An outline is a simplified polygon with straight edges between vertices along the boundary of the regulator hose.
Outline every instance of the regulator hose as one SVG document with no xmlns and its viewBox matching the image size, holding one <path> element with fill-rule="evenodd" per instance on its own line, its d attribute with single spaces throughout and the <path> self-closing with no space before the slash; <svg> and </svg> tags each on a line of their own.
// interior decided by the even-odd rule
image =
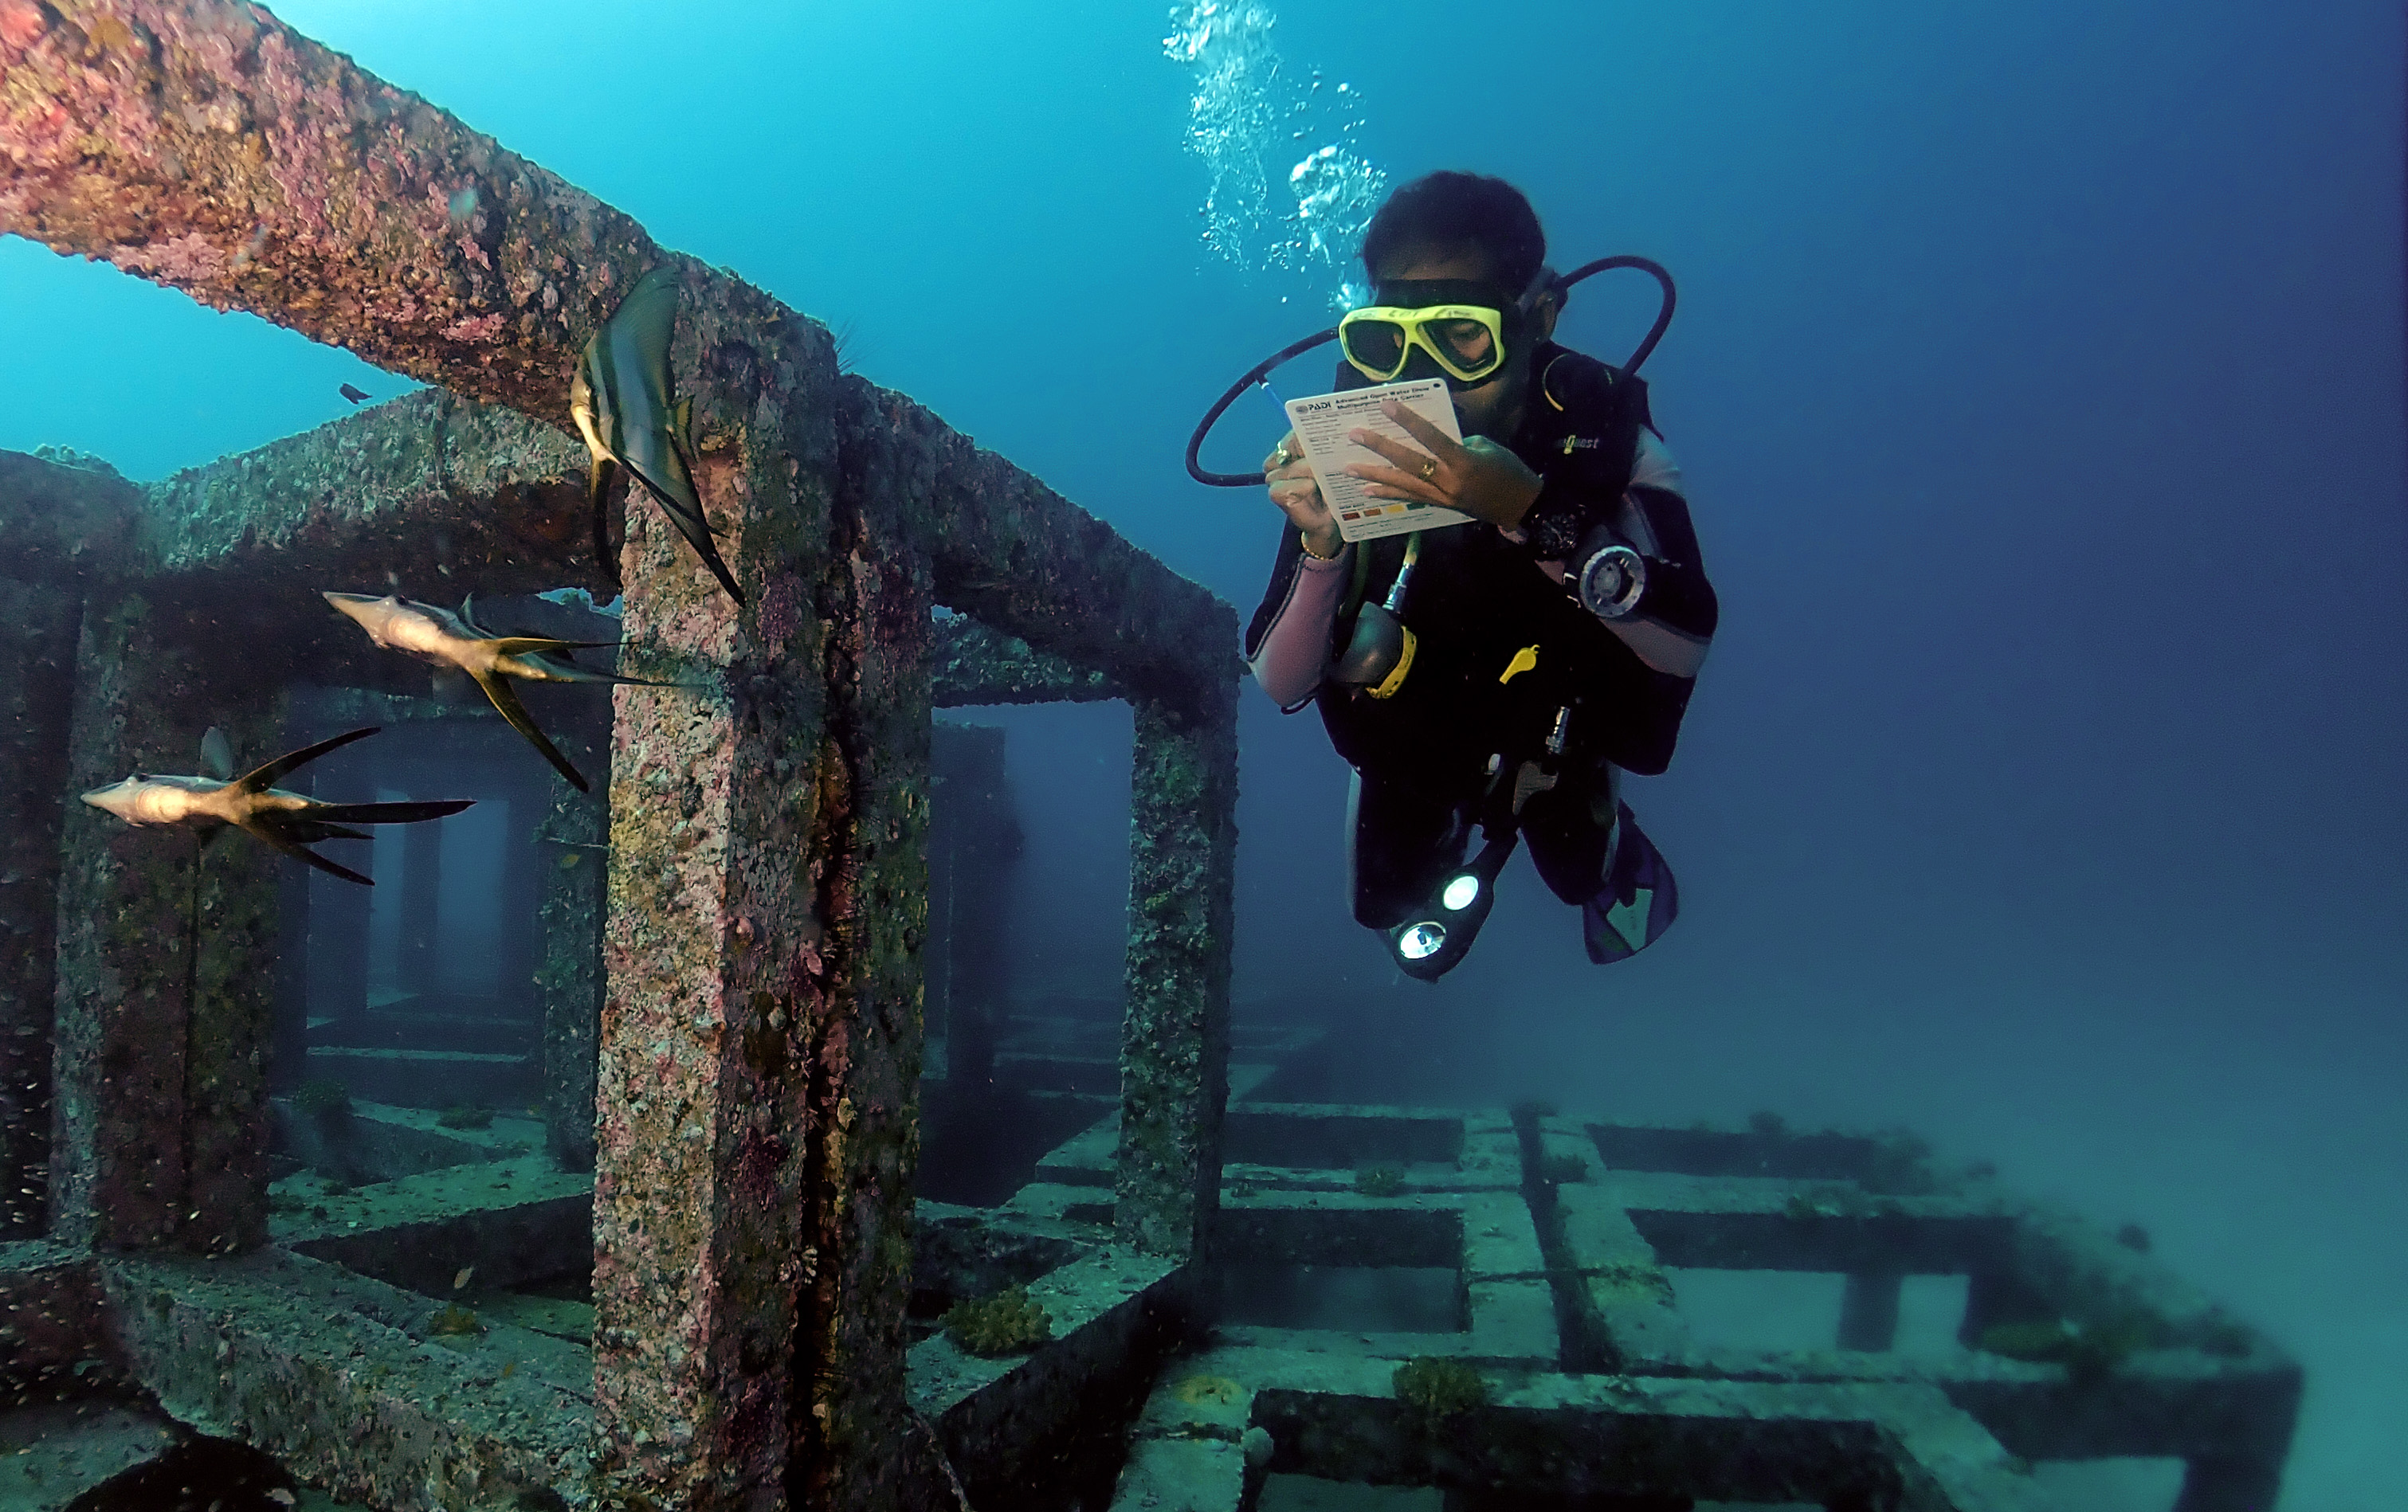
<svg viewBox="0 0 2408 1512">
<path fill-rule="evenodd" d="M 1186 470 L 1197 482 L 1215 487 L 1254 487 L 1262 485 L 1262 473 L 1218 473 L 1203 468 L 1199 460 L 1200 449 L 1211 430 L 1245 390 L 1262 381 L 1271 370 L 1314 348 L 1337 339 L 1338 330 L 1333 326 L 1289 345 L 1250 369 L 1217 399 L 1192 433 L 1184 456 Z M 1662 288 L 1659 310 L 1648 333 L 1621 367 L 1626 374 L 1635 374 L 1664 335 L 1675 310 L 1676 292 L 1670 274 L 1659 264 L 1643 256 L 1623 255 L 1598 259 L 1555 279 L 1550 288 L 1560 295 L 1590 276 L 1614 268 L 1634 268 L 1650 274 Z"/>
</svg>

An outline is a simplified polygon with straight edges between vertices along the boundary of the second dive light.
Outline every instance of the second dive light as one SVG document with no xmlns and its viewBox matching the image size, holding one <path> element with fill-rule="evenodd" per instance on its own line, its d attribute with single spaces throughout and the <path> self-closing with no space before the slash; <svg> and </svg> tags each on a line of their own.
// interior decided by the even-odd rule
<svg viewBox="0 0 2408 1512">
<path fill-rule="evenodd" d="M 1493 764 L 1482 849 L 1468 863 L 1452 870 L 1427 901 L 1402 923 L 1388 930 L 1386 939 L 1398 970 L 1417 979 L 1434 983 L 1465 958 L 1494 905 L 1496 881 L 1518 841 L 1520 814 L 1528 798 L 1555 786 L 1556 769 L 1565 748 L 1571 711 L 1569 706 L 1558 709 L 1541 759 L 1526 761 L 1508 770 L 1501 752 Z"/>
</svg>

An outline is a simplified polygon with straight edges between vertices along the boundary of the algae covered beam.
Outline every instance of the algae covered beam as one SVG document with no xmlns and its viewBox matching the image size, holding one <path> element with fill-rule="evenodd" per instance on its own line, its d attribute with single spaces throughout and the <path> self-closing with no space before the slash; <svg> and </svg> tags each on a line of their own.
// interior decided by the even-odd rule
<svg viewBox="0 0 2408 1512">
<path fill-rule="evenodd" d="M 270 592 L 286 595 L 293 613 L 317 623 L 320 590 L 385 589 L 389 574 L 399 574 L 404 592 L 434 599 L 449 580 L 472 582 L 486 596 L 603 583 L 582 536 L 582 449 L 568 434 L 502 407 L 476 404 L 437 390 L 422 392 L 172 476 L 146 491 L 141 555 L 129 568 L 150 579 L 177 578 L 228 585 L 249 598 Z"/>
<path fill-rule="evenodd" d="M 1098 520 L 996 453 L 982 449 L 908 397 L 849 376 L 841 382 L 839 417 L 846 477 L 867 492 L 885 492 L 914 503 L 895 527 L 928 556 L 936 602 L 970 616 L 1001 637 L 1014 638 L 1066 665 L 1072 677 L 1055 678 L 1063 697 L 1094 696 L 1071 678 L 1100 673 L 1112 696 L 1189 703 L 1236 680 L 1239 670 L 1236 614 L 1206 589 L 1176 574 Z"/>
<path fill-rule="evenodd" d="M 384 82 L 253 6 L 217 0 L 0 0 L 0 230 L 111 264 L 221 309 L 248 309 L 389 369 L 559 422 L 566 419 L 567 380 L 579 349 L 660 251 L 637 222 L 412 94 Z"/>
</svg>

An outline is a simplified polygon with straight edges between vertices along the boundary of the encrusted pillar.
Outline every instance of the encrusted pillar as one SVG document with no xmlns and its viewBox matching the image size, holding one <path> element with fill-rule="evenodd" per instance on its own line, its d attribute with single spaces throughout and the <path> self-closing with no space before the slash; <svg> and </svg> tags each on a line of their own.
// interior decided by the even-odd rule
<svg viewBox="0 0 2408 1512">
<path fill-rule="evenodd" d="M 403 828 L 402 863 L 399 883 L 399 921 L 394 988 L 410 996 L 406 1012 L 422 1013 L 443 997 L 438 918 L 443 846 L 441 820 L 409 825 Z"/>
<path fill-rule="evenodd" d="M 1214 680 L 1172 700 L 1148 697 L 1134 699 L 1132 822 L 1120 1134 L 1116 1178 L 1116 1227 L 1123 1239 L 1153 1252 L 1184 1257 L 1195 1252 L 1218 1201 L 1221 1119 L 1226 1102 L 1237 760 L 1235 685 Z"/>
<path fill-rule="evenodd" d="M 275 991 L 264 1069 L 269 1092 L 279 1095 L 293 1093 L 307 1077 L 308 1027 L 310 1011 L 311 870 L 298 864 L 280 867 L 277 885 L 278 930 Z M 305 792 L 308 789 L 288 782 L 284 786 Z"/>
<path fill-rule="evenodd" d="M 602 936 L 607 901 L 609 807 L 603 792 L 580 793 L 555 774 L 550 784 L 548 807 L 538 825 L 533 846 L 539 870 L 538 993 L 542 1013 L 544 1108 L 548 1144 L 553 1158 L 566 1169 L 592 1169 L 595 1160 L 596 1046 L 603 993 Z M 591 752 L 569 750 L 572 763 Z"/>
<path fill-rule="evenodd" d="M 307 1003 L 311 1016 L 349 1024 L 366 1013 L 370 961 L 372 891 L 316 873 L 307 880 L 310 892 Z M 294 1073 L 294 1085 L 310 1078 L 304 1060 Z"/>
<path fill-rule="evenodd" d="M 733 606 L 649 503 L 627 509 L 625 638 L 633 675 L 703 686 L 617 689 L 611 769 L 609 901 L 595 1138 L 595 1411 L 609 1485 L 668 1506 L 879 1508 L 917 1504 L 906 1482 L 919 1448 L 904 1407 L 902 1329 L 910 1285 L 913 1080 L 918 1069 L 917 961 L 926 734 L 927 598 L 904 549 L 839 493 L 825 334 L 742 290 L 697 298 L 691 283 L 675 363 L 702 441 L 696 481 L 751 606 Z"/>
<path fill-rule="evenodd" d="M 957 1088 L 982 1088 L 992 1081 L 996 1017 L 1004 1002 L 1010 950 L 1004 930 L 1004 904 L 1022 839 L 1004 777 L 1004 731 L 983 725 L 941 725 L 934 728 L 933 766 L 942 785 L 932 796 L 929 861 L 930 948 L 925 952 L 929 1071 Z"/>
<path fill-rule="evenodd" d="M 1850 1272 L 1845 1278 L 1837 1342 L 1839 1349 L 1881 1352 L 1893 1348 L 1902 1296 L 1902 1274 L 1895 1271 Z"/>
<path fill-rule="evenodd" d="M 1169 701 L 1140 718 L 1140 806 L 1156 845 L 1137 871 L 1195 885 L 1137 909 L 1138 1013 L 1161 1034 L 1133 1058 L 1132 1105 L 1146 1107 L 1125 1198 L 1140 1227 L 1179 1251 L 1191 1243 L 1217 1123 L 1225 992 L 1233 616 L 1091 517 L 901 397 L 837 375 L 827 332 L 728 276 L 664 251 L 631 220 L 249 5 L 228 0 L 92 0 L 10 8 L 0 0 L 0 228 L 270 320 L 444 389 L 347 417 L 336 448 L 316 432 L 161 486 L 139 542 L 147 572 L 210 576 L 247 593 L 242 617 L 280 630 L 271 593 L 383 581 L 394 549 L 494 594 L 553 587 L 582 567 L 578 444 L 561 426 L 577 354 L 647 268 L 678 270 L 677 391 L 695 406 L 699 490 L 750 606 L 730 605 L 646 498 L 629 501 L 623 554 L 634 673 L 703 686 L 618 689 L 596 1143 L 595 1410 L 603 1485 L 675 1507 L 919 1505 L 932 1479 L 903 1395 L 903 1317 L 909 1291 L 931 595 L 1092 678 Z M 83 1220 L 151 1242 L 184 1192 L 137 1162 L 136 1135 L 177 1127 L 161 1097 L 182 1087 L 144 1032 L 181 1026 L 136 940 L 168 912 L 174 878 L 103 855 L 77 885 L 91 939 L 72 949 L 95 1027 L 70 1058 L 88 1092 L 122 1081 L 105 1119 L 85 1097 L 74 1171 Z M 176 694 L 153 710 L 119 692 L 106 706 L 162 739 L 108 735 L 105 747 L 187 745 L 206 722 Z M 1185 687 L 1219 681 L 1210 720 L 1184 728 Z M 265 715 L 243 705 L 238 741 Z M 1183 789 L 1204 818 L 1171 811 Z"/>
<path fill-rule="evenodd" d="M 512 783 L 501 800 L 508 806 L 498 892 L 502 902 L 495 948 L 503 964 L 499 979 L 503 1003 L 512 1015 L 525 1017 L 541 1012 L 536 979 L 544 956 L 540 936 L 540 901 L 544 881 L 539 869 L 555 859 L 535 840 L 550 814 L 552 789 L 558 779 L 548 775 Z"/>
<path fill-rule="evenodd" d="M 274 995 L 279 856 L 239 834 L 223 835 L 203 852 L 189 830 L 130 827 L 114 817 L 71 800 L 65 806 L 57 981 L 57 1147 L 53 1151 L 54 1234 L 69 1242 L 120 1249 L 172 1246 L 200 1253 L 251 1249 L 265 1239 L 264 1059 Z M 244 681 L 257 669 L 217 641 L 213 615 L 131 594 L 87 606 L 78 655 L 67 790 L 101 787 L 134 772 L 196 773 L 202 736 L 213 723 L 226 731 L 239 766 L 276 754 L 284 726 L 280 695 L 272 684 Z M 193 933 L 195 860 L 201 863 L 197 936 Z"/>
<path fill-rule="evenodd" d="M 0 578 L 0 1241 L 38 1236 L 47 1222 L 46 1187 L 50 1150 L 54 964 L 60 829 L 80 594 L 71 590 Z"/>
</svg>

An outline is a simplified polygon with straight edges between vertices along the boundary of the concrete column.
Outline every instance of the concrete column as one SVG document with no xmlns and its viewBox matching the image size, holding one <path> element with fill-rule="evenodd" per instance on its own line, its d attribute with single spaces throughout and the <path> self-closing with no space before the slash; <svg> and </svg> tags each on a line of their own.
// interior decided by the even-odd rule
<svg viewBox="0 0 2408 1512">
<path fill-rule="evenodd" d="M 1135 700 L 1130 892 L 1115 1220 L 1121 1238 L 1156 1254 L 1195 1254 L 1216 1205 L 1220 1177 L 1220 1129 L 1226 1098 L 1236 791 L 1235 684 L 1214 681 L 1174 702 L 1144 696 Z"/>
<path fill-rule="evenodd" d="M 370 961 L 370 920 L 373 892 L 331 877 L 313 875 L 307 881 L 310 892 L 308 1001 L 313 1017 L 353 1020 L 365 1013 Z M 306 1069 L 296 1072 L 296 1081 L 308 1079 Z"/>
<path fill-rule="evenodd" d="M 59 849 L 69 733 L 72 677 L 82 598 L 77 591 L 0 579 L 0 1241 L 37 1237 L 47 1224 Z"/>
<path fill-rule="evenodd" d="M 903 1325 L 912 1262 L 910 1224 L 919 1049 L 918 949 L 924 926 L 929 605 L 924 569 L 882 512 L 910 494 L 869 492 L 837 463 L 830 353 L 824 334 L 742 294 L 688 306 L 681 317 L 680 381 L 695 337 L 700 372 L 756 386 L 723 405 L 697 387 L 700 492 L 751 606 L 731 604 L 649 502 L 627 507 L 625 671 L 703 687 L 616 689 L 595 1151 L 595 1418 L 606 1488 L 666 1506 L 877 1508 L 919 1505 L 926 1435 L 914 1432 L 903 1393 Z"/>
<path fill-rule="evenodd" d="M 543 1016 L 543 1085 L 548 1143 L 554 1159 L 566 1169 L 594 1168 L 597 1039 L 603 994 L 602 939 L 607 900 L 609 807 L 604 795 L 580 793 L 556 775 L 551 779 L 548 806 L 529 848 L 537 855 L 540 940 L 536 983 Z"/>
<path fill-rule="evenodd" d="M 311 871 L 297 863 L 280 867 L 277 885 L 279 922 L 275 991 L 265 1071 L 269 1091 L 277 1095 L 291 1093 L 307 1078 L 308 1020 L 309 1015 Z"/>
<path fill-rule="evenodd" d="M 396 984 L 400 990 L 417 995 L 409 1009 L 420 1012 L 440 996 L 438 913 L 442 858 L 442 822 L 435 821 L 404 826 Z"/>
<path fill-rule="evenodd" d="M 109 1248 L 179 1248 L 201 1253 L 250 1249 L 265 1242 L 265 1090 L 262 1069 L 274 994 L 279 855 L 239 834 L 223 834 L 202 853 L 185 830 L 140 829 L 72 801 L 64 811 L 57 984 L 57 1148 L 52 1151 L 54 1234 L 64 1241 Z M 284 728 L 280 695 L 271 688 L 239 682 L 252 668 L 215 645 L 214 615 L 129 595 L 87 608 L 79 647 L 67 789 L 81 792 L 136 772 L 194 773 L 203 735 L 212 723 L 226 730 L 239 763 L 275 752 Z M 191 929 L 196 853 L 202 861 L 198 951 Z"/>
<path fill-rule="evenodd" d="M 1890 1272 L 1851 1273 L 1846 1277 L 1838 1334 L 1838 1348 L 1844 1350 L 1885 1352 L 1893 1349 L 1901 1297 L 1902 1275 Z"/>
<path fill-rule="evenodd" d="M 1959 1342 L 1969 1348 L 1978 1348 L 1984 1333 L 2000 1324 L 2054 1320 L 2059 1314 L 2051 1302 L 2019 1278 L 2010 1265 L 2002 1264 L 1990 1268 L 1974 1270 L 1969 1277 L 1967 1301 L 1957 1332 Z"/>
<path fill-rule="evenodd" d="M 501 994 L 512 1012 L 523 1016 L 541 1007 L 535 978 L 542 957 L 538 906 L 544 883 L 538 870 L 555 858 L 539 852 L 535 838 L 549 812 L 552 781 L 539 779 L 512 784 L 508 792 L 509 819 L 503 845 L 498 950 L 504 964 L 501 978 Z"/>
<path fill-rule="evenodd" d="M 996 1019 L 1005 999 L 1011 951 L 1003 933 L 1005 895 L 1023 842 L 1004 777 L 1004 732 L 986 726 L 939 726 L 934 758 L 944 783 L 933 797 L 929 851 L 930 940 L 943 945 L 925 953 L 929 1034 L 933 1049 L 941 1044 L 945 1080 L 960 1089 L 984 1088 L 992 1081 Z"/>
<path fill-rule="evenodd" d="M 2184 1479 L 2172 1512 L 2272 1512 L 2279 1498 L 2285 1457 L 2281 1452 L 2270 1457 L 2252 1452 L 2229 1456 L 2195 1457 L 2186 1462 Z"/>
</svg>

